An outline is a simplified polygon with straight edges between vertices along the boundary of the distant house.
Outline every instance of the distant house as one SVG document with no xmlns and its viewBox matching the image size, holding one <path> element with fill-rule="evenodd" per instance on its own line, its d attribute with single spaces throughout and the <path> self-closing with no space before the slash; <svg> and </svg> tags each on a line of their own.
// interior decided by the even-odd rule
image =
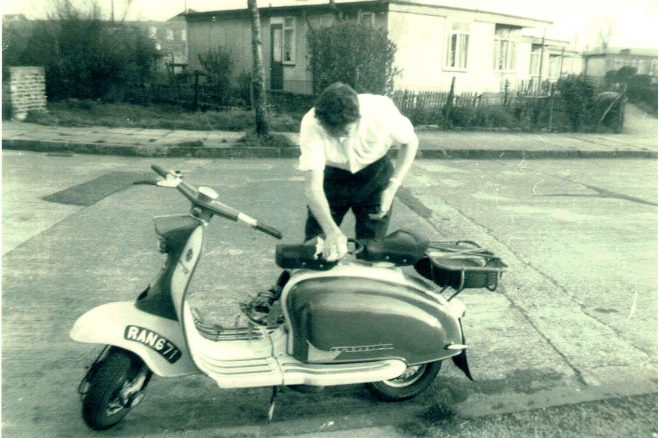
<svg viewBox="0 0 658 438">
<path fill-rule="evenodd" d="M 23 23 L 29 21 L 27 17 L 23 14 L 5 14 L 2 16 L 3 24 L 4 26 L 8 23 L 22 22 Z"/>
<path fill-rule="evenodd" d="M 185 69 L 188 63 L 188 45 L 187 24 L 183 14 L 179 14 L 166 21 L 142 21 L 130 22 L 131 25 L 137 26 L 145 30 L 147 34 L 154 42 L 156 47 L 163 56 L 162 61 L 164 65 L 174 71 L 179 71 Z"/>
<path fill-rule="evenodd" d="M 606 48 L 599 48 L 583 53 L 584 65 L 583 71 L 590 76 L 597 78 L 603 78 L 608 71 L 618 70 L 622 67 L 629 66 L 636 68 L 639 75 L 647 75 L 651 77 L 653 82 L 658 82 L 658 49 L 617 48 L 608 47 Z"/>
<path fill-rule="evenodd" d="M 365 26 L 377 26 L 388 30 L 389 38 L 397 45 L 396 66 L 403 71 L 396 79 L 395 86 L 399 89 L 432 90 L 447 90 L 454 76 L 458 91 L 497 91 L 506 86 L 515 87 L 532 79 L 531 62 L 538 59 L 536 43 L 523 36 L 526 28 L 544 29 L 552 23 L 544 20 L 514 16 L 500 13 L 443 6 L 421 0 L 363 0 L 359 1 L 337 0 L 336 4 L 345 19 L 354 20 Z M 311 93 L 313 88 L 307 44 L 309 26 L 317 27 L 330 25 L 336 17 L 327 0 L 274 0 L 259 3 L 267 88 L 302 93 Z M 251 70 L 251 40 L 249 15 L 244 2 L 227 2 L 215 5 L 215 10 L 190 12 L 186 14 L 189 36 L 188 44 L 190 68 L 201 68 L 197 56 L 212 48 L 222 46 L 232 53 L 236 73 Z M 552 51 L 544 50 L 543 77 L 547 78 L 551 63 Z"/>
<path fill-rule="evenodd" d="M 524 40 L 530 47 L 529 73 L 530 75 L 528 82 L 524 80 L 520 88 L 529 89 L 535 89 L 547 83 L 555 83 L 558 79 L 571 74 L 580 74 L 583 70 L 583 59 L 581 53 L 570 48 L 570 42 L 544 38 L 527 36 Z"/>
</svg>

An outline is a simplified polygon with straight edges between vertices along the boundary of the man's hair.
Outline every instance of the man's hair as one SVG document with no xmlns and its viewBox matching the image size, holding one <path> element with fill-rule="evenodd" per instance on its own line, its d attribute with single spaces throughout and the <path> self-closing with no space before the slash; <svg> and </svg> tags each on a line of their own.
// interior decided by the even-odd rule
<svg viewBox="0 0 658 438">
<path fill-rule="evenodd" d="M 315 116 L 324 127 L 330 129 L 342 128 L 351 123 L 359 119 L 360 115 L 359 111 L 358 94 L 349 86 L 340 82 L 336 82 L 327 87 L 320 95 L 315 105 Z"/>
</svg>

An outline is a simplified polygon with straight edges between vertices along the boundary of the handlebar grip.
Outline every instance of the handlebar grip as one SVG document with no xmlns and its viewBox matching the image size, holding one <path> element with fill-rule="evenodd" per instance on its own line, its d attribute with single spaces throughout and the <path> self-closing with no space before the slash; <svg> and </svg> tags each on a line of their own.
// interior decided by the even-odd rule
<svg viewBox="0 0 658 438">
<path fill-rule="evenodd" d="M 151 165 L 151 169 L 157 173 L 161 176 L 165 178 L 169 172 L 162 167 L 156 164 L 152 164 L 154 165 Z"/>
<path fill-rule="evenodd" d="M 278 239 L 282 239 L 282 233 L 278 230 L 272 227 L 265 225 L 261 224 L 257 224 L 254 228 Z"/>
<path fill-rule="evenodd" d="M 133 181 L 133 185 L 157 185 L 157 181 L 151 180 L 136 180 L 138 181 Z"/>
</svg>

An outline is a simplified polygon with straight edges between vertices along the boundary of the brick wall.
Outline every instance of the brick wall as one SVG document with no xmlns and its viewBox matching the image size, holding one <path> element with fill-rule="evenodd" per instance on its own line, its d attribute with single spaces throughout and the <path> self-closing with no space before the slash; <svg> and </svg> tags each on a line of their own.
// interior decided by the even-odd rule
<svg viewBox="0 0 658 438">
<path fill-rule="evenodd" d="M 11 114 L 12 118 L 19 120 L 23 120 L 27 115 L 28 111 L 46 111 L 46 93 L 45 72 L 44 67 L 9 67 L 9 83 Z"/>
</svg>

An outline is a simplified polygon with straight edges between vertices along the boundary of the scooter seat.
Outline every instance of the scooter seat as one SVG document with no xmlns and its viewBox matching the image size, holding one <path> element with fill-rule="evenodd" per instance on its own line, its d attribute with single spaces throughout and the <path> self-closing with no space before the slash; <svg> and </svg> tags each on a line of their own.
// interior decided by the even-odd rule
<svg viewBox="0 0 658 438">
<path fill-rule="evenodd" d="M 425 255 L 429 244 L 428 240 L 406 230 L 398 230 L 381 239 L 376 239 L 365 242 L 363 250 L 356 256 L 360 259 L 371 262 L 390 262 L 400 266 L 405 266 L 412 265 Z"/>
<path fill-rule="evenodd" d="M 316 239 L 312 239 L 302 244 L 280 244 L 276 246 L 275 259 L 278 266 L 284 269 L 299 269 L 326 270 L 330 269 L 336 265 L 338 261 L 329 262 L 320 256 L 316 256 L 317 249 L 316 248 L 317 243 Z"/>
<path fill-rule="evenodd" d="M 405 230 L 398 230 L 381 239 L 370 240 L 361 242 L 362 249 L 356 254 L 358 259 L 369 262 L 388 262 L 401 266 L 412 265 L 425 255 L 429 242 L 425 239 Z M 283 269 L 297 269 L 328 270 L 336 265 L 338 261 L 330 262 L 317 255 L 316 238 L 301 244 L 281 244 L 276 246 L 276 264 Z"/>
</svg>

